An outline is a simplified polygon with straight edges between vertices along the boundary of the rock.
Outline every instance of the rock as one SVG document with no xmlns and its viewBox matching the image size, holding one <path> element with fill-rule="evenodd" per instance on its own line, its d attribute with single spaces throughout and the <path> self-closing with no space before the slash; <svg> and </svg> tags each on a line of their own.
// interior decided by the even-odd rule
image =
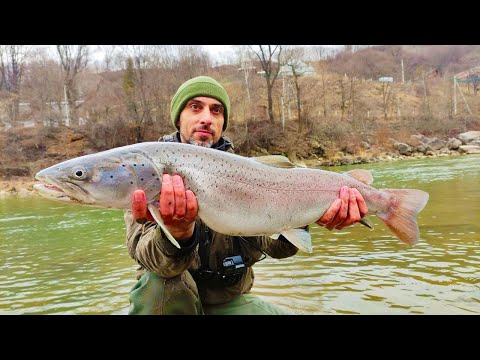
<svg viewBox="0 0 480 360">
<path fill-rule="evenodd" d="M 409 139 L 409 140 L 406 141 L 407 144 L 413 147 L 415 147 L 421 145 L 423 142 L 421 140 L 425 139 L 425 136 L 421 134 L 416 134 L 418 135 L 411 135 Z"/>
<path fill-rule="evenodd" d="M 340 160 L 340 164 L 343 165 L 349 165 L 353 163 L 353 159 L 349 157 L 344 157 Z"/>
<path fill-rule="evenodd" d="M 397 149 L 400 154 L 403 155 L 407 155 L 411 154 L 412 150 L 412 148 L 408 145 L 404 143 L 398 143 Z"/>
<path fill-rule="evenodd" d="M 437 150 L 441 149 L 441 148 L 446 146 L 446 142 L 437 138 L 433 138 L 426 144 L 431 147 L 432 150 Z"/>
<path fill-rule="evenodd" d="M 455 150 L 459 148 L 462 144 L 462 142 L 458 139 L 454 138 L 450 138 L 447 143 L 446 145 L 448 149 L 453 150 Z"/>
<path fill-rule="evenodd" d="M 462 133 L 457 136 L 458 139 L 462 141 L 463 144 L 468 144 L 472 141 L 476 140 L 480 140 L 480 131 L 467 131 L 469 132 Z"/>
<path fill-rule="evenodd" d="M 459 147 L 459 151 L 462 153 L 471 154 L 476 154 L 480 153 L 480 146 L 474 145 L 463 145 Z"/>
</svg>

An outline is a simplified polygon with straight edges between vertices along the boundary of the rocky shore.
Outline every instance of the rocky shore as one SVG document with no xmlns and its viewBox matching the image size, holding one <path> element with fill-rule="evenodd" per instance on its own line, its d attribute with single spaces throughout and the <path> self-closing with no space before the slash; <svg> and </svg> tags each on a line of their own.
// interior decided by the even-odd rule
<svg viewBox="0 0 480 360">
<path fill-rule="evenodd" d="M 328 166 L 349 165 L 369 163 L 384 161 L 390 161 L 409 160 L 434 157 L 457 156 L 469 154 L 480 154 L 480 131 L 469 131 L 458 135 L 457 137 L 446 140 L 439 139 L 436 137 L 431 138 L 423 135 L 412 135 L 408 141 L 404 142 L 399 142 L 394 139 L 390 139 L 393 151 L 371 151 L 371 146 L 366 143 L 361 146 L 366 150 L 360 155 L 352 154 L 347 151 L 340 151 L 330 158 L 305 159 L 297 163 L 301 166 L 313 167 L 316 166 Z M 16 176 L 12 176 L 7 179 L 0 179 L 0 199 L 12 196 L 22 197 L 36 195 L 32 185 L 36 183 L 34 177 Z"/>
</svg>

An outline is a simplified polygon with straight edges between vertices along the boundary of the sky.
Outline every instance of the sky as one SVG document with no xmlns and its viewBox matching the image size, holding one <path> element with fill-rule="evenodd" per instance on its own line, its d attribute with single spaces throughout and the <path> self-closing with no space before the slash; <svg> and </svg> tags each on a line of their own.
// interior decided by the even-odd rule
<svg viewBox="0 0 480 360">
<path fill-rule="evenodd" d="M 230 57 L 229 55 L 233 55 L 234 52 L 233 45 L 200 45 L 209 52 L 215 62 L 221 62 Z M 91 51 L 90 53 L 94 62 L 101 62 L 104 58 L 104 53 L 99 47 L 95 45 L 91 45 Z M 47 48 L 49 53 L 55 56 L 56 52 L 55 45 L 37 45 L 37 47 Z M 321 45 L 324 46 L 330 46 L 334 47 L 339 45 Z"/>
</svg>

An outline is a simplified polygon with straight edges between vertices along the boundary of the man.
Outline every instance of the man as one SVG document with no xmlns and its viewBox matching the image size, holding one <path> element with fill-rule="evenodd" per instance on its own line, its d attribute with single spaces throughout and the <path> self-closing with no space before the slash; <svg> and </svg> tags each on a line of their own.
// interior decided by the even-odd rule
<svg viewBox="0 0 480 360">
<path fill-rule="evenodd" d="M 252 265 L 268 255 L 274 258 L 285 258 L 295 255 L 298 249 L 282 236 L 275 240 L 267 236 L 243 237 L 220 234 L 210 229 L 197 218 L 198 204 L 194 193 L 186 188 L 181 176 L 173 174 L 163 174 L 159 204 L 160 214 L 167 228 L 180 245 L 180 250 L 168 240 L 161 229 L 154 221 L 147 209 L 145 193 L 139 189 L 132 195 L 132 212 L 125 211 L 128 252 L 141 266 L 137 284 L 131 289 L 129 314 L 283 314 L 287 312 L 249 293 L 253 285 L 254 277 Z M 230 140 L 221 134 L 227 129 L 230 112 L 230 103 L 228 95 L 220 84 L 210 77 L 200 76 L 189 80 L 180 86 L 171 102 L 171 118 L 177 132 L 163 137 L 160 141 L 179 142 L 233 152 L 233 146 Z M 340 190 L 340 196 L 316 223 L 330 230 L 342 228 L 360 221 L 368 210 L 363 198 L 357 190 L 345 187 Z"/>
</svg>

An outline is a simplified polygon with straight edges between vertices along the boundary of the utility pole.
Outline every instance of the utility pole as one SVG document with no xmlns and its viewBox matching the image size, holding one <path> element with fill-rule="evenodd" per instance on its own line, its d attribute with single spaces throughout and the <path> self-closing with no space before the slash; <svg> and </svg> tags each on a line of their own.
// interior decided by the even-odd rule
<svg viewBox="0 0 480 360">
<path fill-rule="evenodd" d="M 404 66 L 403 57 L 401 60 L 402 77 L 402 83 L 405 83 L 404 70 Z"/>
<path fill-rule="evenodd" d="M 454 76 L 454 80 L 453 84 L 454 90 L 453 88 L 454 92 L 454 96 L 453 94 L 454 100 L 453 98 L 454 106 L 454 115 L 458 114 L 457 113 L 457 107 L 456 90 L 456 76 Z"/>
<path fill-rule="evenodd" d="M 471 115 L 473 115 L 471 110 L 464 96 L 458 83 L 458 82 L 456 83 L 459 91 L 463 99 L 468 111 Z"/>
<path fill-rule="evenodd" d="M 66 85 L 64 85 L 64 93 L 65 111 L 65 124 L 67 127 L 70 126 L 70 112 L 67 95 Z"/>
<path fill-rule="evenodd" d="M 285 81 L 285 76 L 283 72 L 282 74 L 282 92 L 281 101 L 282 119 L 282 128 L 284 131 L 285 127 L 285 98 L 286 94 Z"/>
</svg>

